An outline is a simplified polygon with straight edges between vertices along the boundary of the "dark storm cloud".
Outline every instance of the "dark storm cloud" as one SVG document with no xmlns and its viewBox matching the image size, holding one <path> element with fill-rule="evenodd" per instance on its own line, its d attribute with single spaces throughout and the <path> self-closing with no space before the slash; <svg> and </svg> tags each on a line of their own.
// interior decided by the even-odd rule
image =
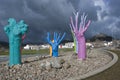
<svg viewBox="0 0 120 80">
<path fill-rule="evenodd" d="M 109 10 L 109 14 L 117 17 L 120 17 L 120 7 L 119 9 L 120 5 L 120 0 L 109 0 L 106 5 L 108 6 Z"/>
<path fill-rule="evenodd" d="M 69 2 L 68 4 L 67 1 L 61 0 L 55 0 L 57 1 L 51 0 L 24 0 L 16 1 L 18 0 L 13 0 L 11 1 L 1 1 L 0 3 L 3 3 L 0 6 L 1 6 L 0 10 L 0 14 L 2 17 L 0 21 L 1 25 L 2 26 L 3 26 L 7 24 L 7 19 L 10 17 L 12 17 L 18 20 L 19 21 L 20 19 L 24 19 L 27 24 L 29 25 L 29 30 L 27 35 L 29 37 L 25 39 L 27 40 L 25 41 L 34 41 L 38 42 L 39 41 L 45 37 L 46 32 L 52 32 L 54 31 L 59 32 L 63 31 L 62 32 L 68 31 L 69 27 L 67 26 L 68 24 L 68 19 L 71 14 L 72 13 L 74 9 Z M 5 35 L 3 29 L 3 27 L 2 27 L 1 28 L 1 33 Z"/>
<path fill-rule="evenodd" d="M 23 17 L 23 1 L 22 0 L 18 1 L 12 0 L 11 1 L 5 0 L 0 0 L 0 40 L 5 41 L 7 41 L 6 35 L 3 29 L 3 25 L 4 27 L 7 23 L 7 19 L 11 17 L 13 17 L 17 19 L 17 20 Z"/>
<path fill-rule="evenodd" d="M 11 1 L 5 0 L 0 0 L 0 36 L 1 36 L 0 40 L 6 41 L 7 39 L 7 37 L 3 29 L 4 26 L 8 24 L 7 23 L 8 18 L 12 17 L 16 19 L 18 21 L 22 19 L 25 20 L 26 24 L 30 25 L 29 26 L 29 30 L 27 34 L 27 39 L 26 37 L 25 42 L 40 42 L 44 41 L 46 36 L 46 32 L 50 32 L 53 33 L 54 31 L 64 33 L 62 32 L 67 32 L 66 39 L 72 39 L 69 26 L 69 17 L 74 14 L 72 13 L 75 11 L 79 11 L 81 15 L 84 11 L 88 16 L 89 17 L 87 18 L 92 20 L 92 23 L 86 33 L 87 37 L 95 34 L 100 32 L 104 32 L 108 34 L 112 34 L 110 33 L 111 28 L 114 28 L 110 26 L 112 25 L 116 26 L 115 29 L 119 29 L 119 19 L 117 19 L 114 17 L 119 16 L 120 9 L 118 13 L 119 6 L 117 2 L 111 2 L 114 1 L 118 1 L 119 3 L 119 0 L 110 0 L 108 5 L 107 5 L 109 9 L 107 10 L 109 11 L 102 11 L 100 16 L 101 16 L 103 20 L 99 21 L 98 18 L 98 12 L 96 11 L 100 11 L 102 10 L 102 6 L 96 6 L 95 4 L 95 0 L 9 0 Z M 107 30 L 108 28 L 109 30 L 109 31 Z M 107 31 L 107 32 L 105 31 L 106 29 Z M 117 30 L 116 33 L 118 32 Z M 118 5 L 115 5 L 116 4 Z M 115 10 L 112 10 L 113 9 Z"/>
<path fill-rule="evenodd" d="M 46 32 L 49 32 L 47 31 L 52 32 L 54 31 L 59 32 L 68 32 L 69 27 L 68 26 L 68 19 L 71 14 L 72 13 L 74 9 L 71 5 L 71 4 L 68 3 L 64 0 L 40 0 L 42 1 L 36 0 L 37 1 L 29 0 L 31 1 L 27 1 L 25 2 L 26 6 L 26 10 L 30 11 L 29 15 L 31 15 L 28 18 L 28 20 L 32 20 L 28 22 L 31 22 L 31 25 L 30 25 L 32 29 L 31 29 L 34 34 L 30 34 L 32 35 L 37 34 L 35 35 L 39 37 L 37 39 L 40 39 L 41 36 L 42 39 L 46 37 Z M 36 15 L 38 16 L 33 16 Z M 37 38 L 33 38 L 35 39 Z M 33 26 L 35 27 L 32 27 Z"/>
<path fill-rule="evenodd" d="M 84 12 L 88 14 L 89 19 L 91 19 L 95 21 L 97 20 L 97 10 L 101 9 L 100 8 L 99 6 L 95 6 L 93 1 L 91 0 L 92 1 L 88 0 L 80 0 L 79 7 L 78 6 L 80 12 L 81 10 L 82 14 Z"/>
</svg>

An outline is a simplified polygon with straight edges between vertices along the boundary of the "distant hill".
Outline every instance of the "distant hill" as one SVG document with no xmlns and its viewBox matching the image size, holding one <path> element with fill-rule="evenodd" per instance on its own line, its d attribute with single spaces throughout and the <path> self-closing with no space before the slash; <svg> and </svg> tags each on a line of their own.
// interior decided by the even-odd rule
<svg viewBox="0 0 120 80">
<path fill-rule="evenodd" d="M 28 44 L 35 45 L 45 44 L 45 41 L 44 43 L 40 42 L 29 42 L 25 43 L 24 44 L 22 42 L 22 45 L 24 45 L 24 46 Z"/>
<path fill-rule="evenodd" d="M 101 33 L 99 34 L 98 34 L 94 36 L 89 40 L 91 41 L 112 41 L 113 38 L 112 37 L 102 33 Z"/>
<path fill-rule="evenodd" d="M 60 43 L 64 44 L 68 42 L 74 42 L 71 40 L 64 40 Z"/>
</svg>

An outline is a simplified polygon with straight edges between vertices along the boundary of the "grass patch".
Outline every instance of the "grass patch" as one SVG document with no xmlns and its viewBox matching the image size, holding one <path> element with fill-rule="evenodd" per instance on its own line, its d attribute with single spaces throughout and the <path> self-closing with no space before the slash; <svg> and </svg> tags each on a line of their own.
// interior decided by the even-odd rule
<svg viewBox="0 0 120 80">
<path fill-rule="evenodd" d="M 10 50 L 1 50 L 0 53 L 0 55 L 8 55 L 9 51 Z"/>
<path fill-rule="evenodd" d="M 108 69 L 100 73 L 88 78 L 82 80 L 120 80 L 120 50 L 109 50 L 117 54 L 119 58 L 116 64 L 111 67 Z"/>
<path fill-rule="evenodd" d="M 22 55 L 26 55 L 33 54 L 31 55 L 37 54 L 41 54 L 48 53 L 50 51 L 47 49 L 42 49 L 40 50 L 22 50 Z"/>
<path fill-rule="evenodd" d="M 30 55 L 33 54 L 31 55 L 38 54 L 49 54 L 49 49 L 41 49 L 39 50 L 22 50 L 22 55 Z M 73 51 L 73 49 L 67 48 L 62 48 L 64 49 L 59 49 L 59 52 L 64 52 Z M 9 50 L 3 50 L 5 51 L 0 51 L 0 55 L 9 55 Z"/>
<path fill-rule="evenodd" d="M 62 48 L 64 49 L 59 49 L 59 52 L 64 52 L 73 51 L 75 49 L 71 48 L 73 49 L 69 48 Z"/>
</svg>

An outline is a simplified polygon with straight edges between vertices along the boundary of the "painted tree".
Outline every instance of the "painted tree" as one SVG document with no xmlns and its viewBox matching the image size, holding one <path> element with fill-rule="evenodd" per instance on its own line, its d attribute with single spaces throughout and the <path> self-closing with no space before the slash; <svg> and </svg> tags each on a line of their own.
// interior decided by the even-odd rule
<svg viewBox="0 0 120 80">
<path fill-rule="evenodd" d="M 26 36 L 26 35 L 25 33 L 22 37 L 22 40 L 21 45 L 24 40 Z M 22 44 L 20 50 L 22 53 Z"/>
<path fill-rule="evenodd" d="M 52 46 L 52 55 L 53 57 L 58 57 L 58 47 L 60 43 L 60 44 L 64 37 L 65 37 L 66 33 L 63 34 L 62 37 L 60 36 L 60 34 L 59 35 L 58 34 L 54 32 L 54 39 L 53 38 L 54 42 L 53 42 L 50 40 L 50 33 L 49 32 L 47 33 L 47 41 Z M 60 37 L 61 37 L 61 38 Z"/>
<path fill-rule="evenodd" d="M 51 57 L 52 55 L 52 46 L 49 46 L 50 54 Z M 51 41 L 54 42 L 54 40 Z"/>
<path fill-rule="evenodd" d="M 70 22 L 70 27 L 74 34 L 78 43 L 77 42 L 78 46 L 78 59 L 82 59 L 82 60 L 86 58 L 86 44 L 85 40 L 84 33 L 87 29 L 89 26 L 91 22 L 90 19 L 87 23 L 86 21 L 87 15 L 86 17 L 84 13 L 81 17 L 81 21 L 79 24 L 78 21 L 79 14 L 78 11 L 75 15 L 74 13 L 75 17 L 75 21 L 74 22 L 72 17 L 70 17 L 71 23 Z M 79 25 L 79 26 L 78 27 L 78 25 Z"/>
<path fill-rule="evenodd" d="M 10 58 L 9 63 L 10 66 L 18 64 L 21 64 L 21 55 L 20 51 L 21 53 L 20 49 L 22 40 L 22 36 L 26 33 L 28 28 L 26 24 L 25 25 L 23 20 L 19 21 L 21 22 L 16 23 L 16 20 L 13 18 L 9 18 L 8 22 L 9 24 L 8 25 L 4 27 L 4 29 L 9 39 L 9 46 L 10 50 L 9 53 L 10 57 L 9 60 Z"/>
<path fill-rule="evenodd" d="M 77 53 L 78 53 L 78 43 L 76 39 L 76 37 L 73 31 L 71 31 L 74 42 L 74 52 Z"/>
</svg>

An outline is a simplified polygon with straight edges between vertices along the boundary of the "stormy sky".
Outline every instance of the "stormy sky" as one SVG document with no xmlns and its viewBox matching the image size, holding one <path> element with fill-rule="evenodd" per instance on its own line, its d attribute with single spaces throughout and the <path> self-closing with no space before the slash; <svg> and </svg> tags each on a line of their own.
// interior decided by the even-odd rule
<svg viewBox="0 0 120 80">
<path fill-rule="evenodd" d="M 119 6 L 120 4 L 120 0 L 0 0 L 0 41 L 8 41 L 7 35 L 5 33 L 3 28 L 8 24 L 8 21 L 6 21 L 10 18 L 15 18 L 17 21 L 24 20 L 25 22 L 28 26 L 29 27 L 27 35 L 24 41 L 25 42 L 31 42 L 33 43 L 44 42 L 46 37 L 46 33 L 49 32 L 54 33 L 52 32 L 57 32 L 61 33 L 66 32 L 67 34 L 65 38 L 66 39 L 71 40 L 72 38 L 69 26 L 70 20 L 70 16 L 73 16 L 73 12 L 79 11 L 80 13 L 80 15 L 85 12 L 88 16 L 87 19 L 92 21 L 92 22 L 85 34 L 85 37 L 88 38 L 95 35 L 95 34 L 104 33 L 108 35 L 112 36 L 115 38 L 120 38 L 119 33 L 120 35 L 120 10 Z"/>
</svg>

